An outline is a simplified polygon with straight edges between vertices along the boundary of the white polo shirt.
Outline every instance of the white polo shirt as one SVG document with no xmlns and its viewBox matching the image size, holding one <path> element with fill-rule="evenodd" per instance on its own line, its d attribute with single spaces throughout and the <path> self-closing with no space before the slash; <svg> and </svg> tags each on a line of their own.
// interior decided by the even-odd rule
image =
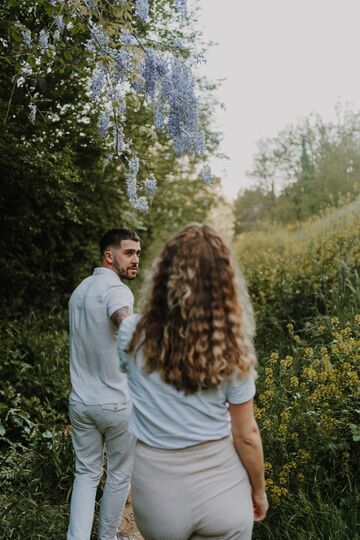
<svg viewBox="0 0 360 540">
<path fill-rule="evenodd" d="M 120 308 L 127 307 L 133 309 L 134 297 L 129 288 L 123 283 L 115 272 L 105 267 L 95 269 L 93 274 L 82 281 L 72 294 L 69 303 L 70 346 L 70 371 L 72 388 L 70 398 L 88 405 L 117 403 L 121 404 L 129 402 L 129 395 L 126 375 L 119 372 L 116 345 L 118 329 L 111 319 L 112 314 Z"/>
</svg>

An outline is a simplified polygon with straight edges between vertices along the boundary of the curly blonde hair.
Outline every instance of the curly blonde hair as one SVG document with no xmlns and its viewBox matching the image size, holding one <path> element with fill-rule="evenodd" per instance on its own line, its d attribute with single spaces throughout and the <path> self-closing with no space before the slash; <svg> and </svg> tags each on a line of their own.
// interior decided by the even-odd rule
<svg viewBox="0 0 360 540">
<path fill-rule="evenodd" d="M 239 303 L 236 292 L 235 277 L 229 250 L 213 229 L 206 225 L 191 224 L 176 235 L 168 240 L 159 258 L 153 277 L 148 299 L 127 350 L 132 353 L 142 346 L 145 358 L 145 369 L 149 372 L 157 371 L 165 382 L 187 393 L 193 393 L 199 390 L 217 388 L 221 382 L 234 376 L 245 377 L 254 369 L 255 357 L 251 341 L 246 333 L 243 308 Z"/>
</svg>

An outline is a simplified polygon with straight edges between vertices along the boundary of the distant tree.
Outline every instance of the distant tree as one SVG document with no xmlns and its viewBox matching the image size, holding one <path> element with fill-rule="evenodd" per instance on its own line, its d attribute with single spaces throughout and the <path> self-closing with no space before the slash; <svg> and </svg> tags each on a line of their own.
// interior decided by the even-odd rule
<svg viewBox="0 0 360 540">
<path fill-rule="evenodd" d="M 272 192 L 267 192 L 259 187 L 257 188 L 249 189 L 239 192 L 239 193 L 234 203 L 235 227 L 234 234 L 239 234 L 251 230 L 255 227 L 257 222 L 270 218 L 273 197 Z"/>
<path fill-rule="evenodd" d="M 337 122 L 326 123 L 318 115 L 312 115 L 293 125 L 288 126 L 273 138 L 263 139 L 258 143 L 258 148 L 250 174 L 254 181 L 255 187 L 238 195 L 235 205 L 237 214 L 236 230 L 241 233 L 249 215 L 250 228 L 257 221 L 264 219 L 284 223 L 299 222 L 318 212 L 325 206 L 338 204 L 347 193 L 351 199 L 359 193 L 360 165 L 360 114 L 347 109 L 338 108 Z"/>
</svg>

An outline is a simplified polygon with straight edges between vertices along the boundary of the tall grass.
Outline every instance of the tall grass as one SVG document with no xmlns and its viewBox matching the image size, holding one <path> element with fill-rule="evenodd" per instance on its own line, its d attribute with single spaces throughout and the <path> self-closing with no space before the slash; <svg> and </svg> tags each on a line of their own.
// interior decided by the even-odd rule
<svg viewBox="0 0 360 540">
<path fill-rule="evenodd" d="M 257 383 L 256 414 L 261 430 L 266 454 L 266 478 L 271 507 L 267 521 L 255 527 L 254 538 L 271 540 L 286 539 L 354 540 L 360 538 L 360 520 L 358 512 L 360 505 L 360 442 L 360 223 L 359 202 L 305 224 L 299 229 L 276 229 L 249 233 L 238 238 L 235 244 L 237 257 L 247 277 L 258 323 L 259 378 Z"/>
</svg>

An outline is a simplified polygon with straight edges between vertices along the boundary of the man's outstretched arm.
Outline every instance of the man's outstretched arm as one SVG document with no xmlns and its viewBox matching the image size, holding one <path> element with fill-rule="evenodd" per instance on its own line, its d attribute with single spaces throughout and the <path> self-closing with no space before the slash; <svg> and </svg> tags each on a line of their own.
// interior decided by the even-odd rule
<svg viewBox="0 0 360 540">
<path fill-rule="evenodd" d="M 111 318 L 114 323 L 117 327 L 118 329 L 120 326 L 122 321 L 129 316 L 133 314 L 132 308 L 129 306 L 125 306 L 115 311 L 111 316 Z"/>
</svg>

